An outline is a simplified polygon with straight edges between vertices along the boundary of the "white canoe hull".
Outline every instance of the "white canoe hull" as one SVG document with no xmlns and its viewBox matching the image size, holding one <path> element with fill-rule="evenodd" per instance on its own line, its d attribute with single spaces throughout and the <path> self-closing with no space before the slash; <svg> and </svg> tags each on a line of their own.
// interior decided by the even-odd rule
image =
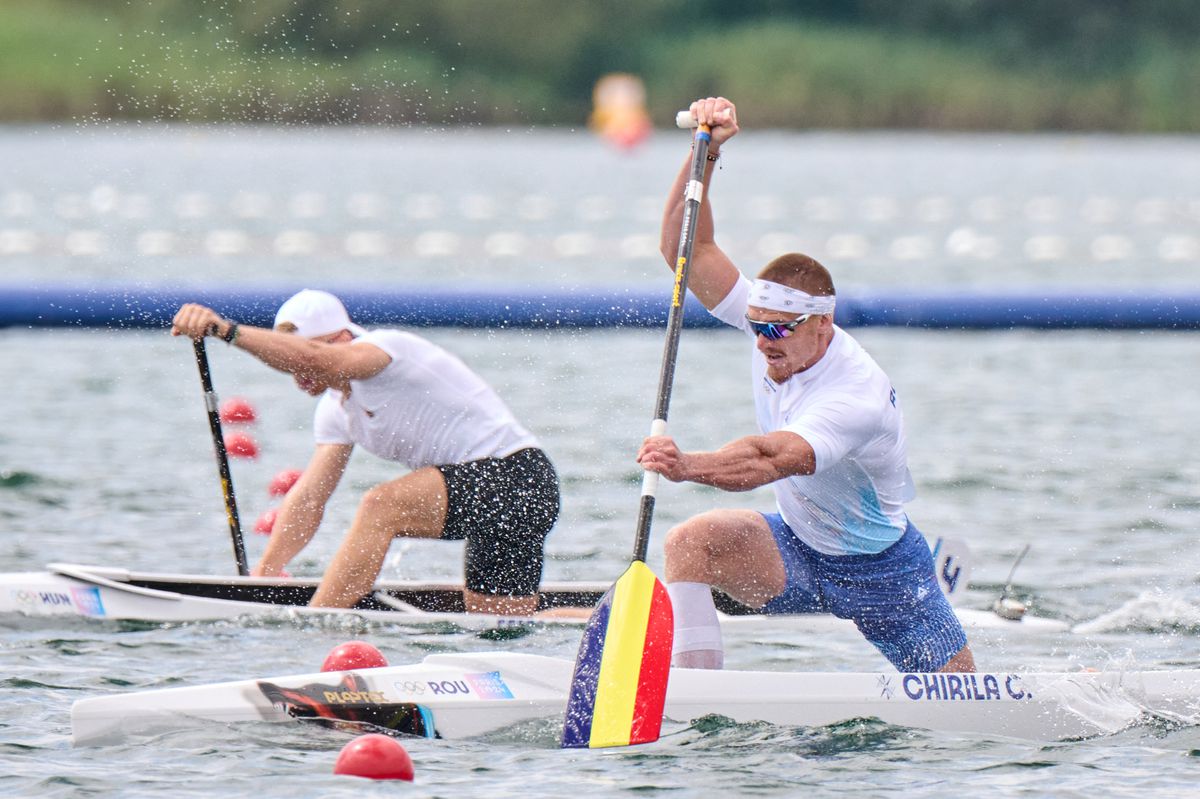
<svg viewBox="0 0 1200 799">
<path fill-rule="evenodd" d="M 665 716 L 684 723 L 713 713 L 740 722 L 759 721 L 788 726 L 821 726 L 855 718 L 876 718 L 891 724 L 948 732 L 1049 741 L 1109 735 L 1144 720 L 1148 714 L 1187 724 L 1200 723 L 1200 670 L 953 675 L 881 673 L 795 673 L 672 669 Z M 336 724 L 366 722 L 404 732 L 454 739 L 483 735 L 536 719 L 562 720 L 573 669 L 571 660 L 504 652 L 434 655 L 417 664 L 346 672 L 318 673 L 104 696 L 76 701 L 72 709 L 73 741 L 78 745 L 100 745 L 175 730 L 198 723 L 271 722 L 311 716 Z"/>
<path fill-rule="evenodd" d="M 259 585 L 268 590 L 280 586 L 310 594 L 319 581 L 304 579 L 265 579 L 245 577 L 216 577 L 205 575 L 130 572 L 126 570 L 52 563 L 49 571 L 0 574 L 0 614 L 17 614 L 35 617 L 55 616 L 80 617 L 100 620 L 178 623 L 230 620 L 258 617 L 331 618 L 346 616 L 381 622 L 452 622 L 483 628 L 530 622 L 534 619 L 445 611 L 426 611 L 413 606 L 397 609 L 312 609 L 301 603 L 238 600 L 147 586 L 143 583 L 185 585 L 190 589 L 220 589 L 226 586 L 245 587 Z M 462 591 L 460 586 L 414 583 L 380 583 L 380 587 L 396 587 L 406 590 Z M 571 588 L 602 591 L 601 585 L 571 584 Z"/>
<path fill-rule="evenodd" d="M 533 618 L 488 616 L 447 609 L 460 600 L 461 586 L 400 581 L 378 583 L 377 588 L 408 599 L 395 607 L 356 608 L 351 610 L 309 609 L 303 603 L 319 581 L 311 579 L 278 579 L 142 572 L 121 569 L 67 564 L 51 564 L 46 572 L 0 573 L 0 614 L 20 614 L 30 616 L 64 616 L 163 623 L 229 620 L 256 616 L 326 618 L 349 615 L 371 621 L 410 623 L 452 623 L 472 630 L 533 623 L 582 623 L 583 617 L 566 618 L 539 616 Z M 1003 618 L 988 610 L 955 608 L 965 629 L 1030 633 L 1056 633 L 1069 631 L 1068 623 L 1027 615 L 1017 620 Z M 609 583 L 549 582 L 543 584 L 543 593 L 559 606 L 575 604 L 591 605 L 609 588 Z M 823 614 L 807 614 L 789 617 L 799 628 L 816 630 L 851 629 L 853 623 Z M 724 623 L 750 623 L 774 616 L 722 614 Z M 295 601 L 263 601 L 262 595 L 273 591 L 282 596 L 291 595 Z M 231 597 L 256 596 L 255 602 Z"/>
</svg>

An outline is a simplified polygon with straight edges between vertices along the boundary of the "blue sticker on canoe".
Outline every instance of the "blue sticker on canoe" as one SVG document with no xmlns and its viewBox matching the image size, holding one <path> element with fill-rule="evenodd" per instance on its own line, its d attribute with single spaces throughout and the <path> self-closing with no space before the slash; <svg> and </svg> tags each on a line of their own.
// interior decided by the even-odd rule
<svg viewBox="0 0 1200 799">
<path fill-rule="evenodd" d="M 94 617 L 104 617 L 106 613 L 102 602 L 99 588 L 95 587 L 77 588 L 70 588 L 73 603 L 78 611 L 83 614 Z"/>
<path fill-rule="evenodd" d="M 514 697 L 511 691 L 502 679 L 499 670 L 485 673 L 464 674 L 465 679 L 472 687 L 477 696 L 484 699 L 513 699 Z"/>
</svg>

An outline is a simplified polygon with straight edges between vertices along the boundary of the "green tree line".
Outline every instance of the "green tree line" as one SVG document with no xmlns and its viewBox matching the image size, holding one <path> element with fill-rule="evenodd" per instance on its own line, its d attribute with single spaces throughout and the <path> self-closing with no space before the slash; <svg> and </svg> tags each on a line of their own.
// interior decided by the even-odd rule
<svg viewBox="0 0 1200 799">
<path fill-rule="evenodd" d="M 1200 130 L 1200 3 L 1188 0 L 774 0 L 402 0 L 1 0 L 0 5 L 0 121 L 115 119 L 344 124 L 507 125 L 581 125 L 590 111 L 592 87 L 600 76 L 613 71 L 637 73 L 646 83 L 649 109 L 657 125 L 669 124 L 675 110 L 691 98 L 717 93 L 735 98 L 743 117 L 759 127 L 904 128 L 1182 132 Z"/>
</svg>

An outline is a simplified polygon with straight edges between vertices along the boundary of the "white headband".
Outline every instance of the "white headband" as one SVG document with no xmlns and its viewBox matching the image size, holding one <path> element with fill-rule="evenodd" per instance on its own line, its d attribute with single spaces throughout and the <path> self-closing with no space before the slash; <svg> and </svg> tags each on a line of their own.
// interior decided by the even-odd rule
<svg viewBox="0 0 1200 799">
<path fill-rule="evenodd" d="M 750 293 L 748 304 L 769 310 L 787 313 L 824 315 L 834 313 L 836 300 L 835 296 L 812 296 L 801 290 L 762 279 L 756 279 Z"/>
</svg>

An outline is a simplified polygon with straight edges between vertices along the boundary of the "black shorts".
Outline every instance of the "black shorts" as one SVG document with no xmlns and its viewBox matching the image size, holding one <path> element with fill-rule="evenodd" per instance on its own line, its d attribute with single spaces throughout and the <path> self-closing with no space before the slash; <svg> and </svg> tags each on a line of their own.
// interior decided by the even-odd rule
<svg viewBox="0 0 1200 799">
<path fill-rule="evenodd" d="M 504 458 L 487 458 L 465 463 L 436 466 L 445 479 L 448 497 L 447 515 L 441 538 L 452 540 L 466 539 L 464 562 L 465 586 L 475 593 L 511 596 L 530 596 L 538 594 L 544 559 L 544 541 L 557 519 L 560 506 L 559 481 L 553 466 L 543 450 L 528 447 Z"/>
</svg>

